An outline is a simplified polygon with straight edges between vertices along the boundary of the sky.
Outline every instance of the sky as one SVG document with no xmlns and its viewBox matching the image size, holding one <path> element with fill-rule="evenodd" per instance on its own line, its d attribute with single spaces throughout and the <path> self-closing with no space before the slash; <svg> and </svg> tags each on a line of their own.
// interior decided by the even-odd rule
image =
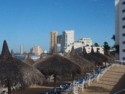
<svg viewBox="0 0 125 94">
<path fill-rule="evenodd" d="M 27 53 L 32 47 L 36 45 L 40 45 L 43 50 L 49 50 L 50 44 L 50 32 L 53 30 L 57 30 L 59 34 L 62 34 L 62 31 L 67 30 L 74 30 L 75 32 L 75 39 L 76 41 L 81 38 L 85 38 L 88 37 L 92 39 L 94 44 L 96 41 L 99 45 L 103 45 L 104 41 L 107 41 L 111 47 L 114 43 L 114 42 L 111 38 L 115 31 L 114 28 L 114 24 L 115 20 L 114 15 L 114 0 L 0 0 L 0 51 L 1 51 L 3 40 L 7 40 L 9 47 L 9 48 L 14 50 L 14 52 L 19 52 L 20 46 L 20 44 L 23 44 Z"/>
</svg>

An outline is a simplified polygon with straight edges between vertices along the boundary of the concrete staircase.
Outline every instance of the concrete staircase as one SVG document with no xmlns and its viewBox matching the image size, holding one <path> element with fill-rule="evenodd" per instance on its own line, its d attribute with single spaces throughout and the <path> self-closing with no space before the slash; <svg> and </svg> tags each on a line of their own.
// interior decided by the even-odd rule
<svg viewBox="0 0 125 94">
<path fill-rule="evenodd" d="M 109 92 L 113 91 L 112 90 L 123 76 L 125 73 L 125 65 L 116 65 L 114 66 L 113 66 L 100 78 L 98 82 L 96 81 L 95 81 L 90 84 L 91 85 L 87 87 L 87 90 L 86 88 L 82 94 L 113 94 Z"/>
</svg>

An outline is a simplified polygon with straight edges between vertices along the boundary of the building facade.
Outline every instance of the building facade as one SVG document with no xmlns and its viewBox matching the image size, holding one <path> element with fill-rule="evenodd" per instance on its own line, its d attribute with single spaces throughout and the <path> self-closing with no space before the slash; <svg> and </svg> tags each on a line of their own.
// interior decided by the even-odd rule
<svg viewBox="0 0 125 94">
<path fill-rule="evenodd" d="M 79 40 L 69 44 L 69 45 L 65 47 L 64 52 L 68 53 L 71 52 L 72 47 L 74 47 L 74 50 L 75 48 L 78 52 L 81 51 L 82 47 L 85 46 L 92 46 L 92 39 L 90 38 L 83 38 L 79 39 Z"/>
<path fill-rule="evenodd" d="M 77 41 L 80 43 L 82 43 L 86 46 L 92 46 L 92 39 L 90 38 L 83 38 Z"/>
<path fill-rule="evenodd" d="M 125 0 L 115 0 L 115 45 L 119 45 L 119 54 L 116 54 L 116 58 L 122 62 L 125 62 Z"/>
<path fill-rule="evenodd" d="M 61 50 L 64 51 L 64 49 L 68 47 L 70 44 L 74 43 L 74 30 L 65 30 L 63 33 L 62 37 L 61 46 Z"/>
<path fill-rule="evenodd" d="M 50 51 L 51 53 L 53 49 L 54 50 L 56 51 L 57 40 L 58 32 L 57 31 L 54 31 L 50 32 Z"/>
<path fill-rule="evenodd" d="M 62 39 L 62 35 L 58 35 L 57 38 L 57 43 L 60 44 L 61 44 Z"/>
<path fill-rule="evenodd" d="M 40 56 L 43 52 L 42 48 L 38 45 L 33 47 L 31 52 L 35 55 L 38 56 Z"/>
<path fill-rule="evenodd" d="M 61 44 L 59 43 L 57 43 L 56 48 L 56 52 L 59 53 L 61 52 Z"/>
<path fill-rule="evenodd" d="M 102 54 L 104 54 L 104 48 L 102 47 L 98 47 L 92 46 L 94 47 L 90 46 L 86 46 L 85 48 L 87 53 L 91 53 L 92 47 L 95 53 L 97 52 L 97 51 Z"/>
<path fill-rule="evenodd" d="M 56 49 L 57 53 L 60 53 L 61 51 L 61 47 L 62 35 L 58 35 L 57 38 L 57 42 Z"/>
<path fill-rule="evenodd" d="M 24 45 L 22 43 L 20 46 L 20 54 L 22 55 L 24 52 Z"/>
</svg>

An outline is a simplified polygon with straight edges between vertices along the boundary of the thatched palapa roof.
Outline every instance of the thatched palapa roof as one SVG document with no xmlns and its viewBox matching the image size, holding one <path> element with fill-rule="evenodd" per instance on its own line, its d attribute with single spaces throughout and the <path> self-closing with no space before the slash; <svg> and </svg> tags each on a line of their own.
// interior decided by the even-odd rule
<svg viewBox="0 0 125 94">
<path fill-rule="evenodd" d="M 19 83 L 23 86 L 26 87 L 24 86 L 28 86 L 32 84 L 38 84 L 43 83 L 44 76 L 43 76 L 41 72 L 29 65 L 24 63 L 21 61 L 17 59 L 12 57 L 9 51 L 8 46 L 6 41 L 4 41 L 2 51 L 0 58 L 0 80 L 2 83 L 3 84 L 7 84 L 8 81 L 9 85 L 10 88 L 10 85 Z M 10 92 L 9 94 L 11 94 Z"/>
<path fill-rule="evenodd" d="M 96 56 L 94 51 L 92 47 L 91 52 L 92 53 L 87 53 L 85 47 L 83 49 L 83 58 L 84 58 L 92 62 L 96 65 L 102 65 L 103 61 L 103 59 L 99 57 Z"/>
<path fill-rule="evenodd" d="M 93 70 L 94 68 L 94 63 L 93 63 L 82 57 L 77 55 L 69 55 L 65 57 L 71 60 L 71 61 L 77 64 L 81 67 L 83 73 L 84 72 L 88 72 Z"/>
<path fill-rule="evenodd" d="M 43 72 L 44 75 L 49 75 L 53 74 L 60 75 L 75 74 L 81 73 L 81 69 L 80 69 L 79 65 L 76 64 L 64 57 L 59 55 L 54 55 L 42 61 L 35 64 L 34 66 L 38 69 Z"/>
</svg>

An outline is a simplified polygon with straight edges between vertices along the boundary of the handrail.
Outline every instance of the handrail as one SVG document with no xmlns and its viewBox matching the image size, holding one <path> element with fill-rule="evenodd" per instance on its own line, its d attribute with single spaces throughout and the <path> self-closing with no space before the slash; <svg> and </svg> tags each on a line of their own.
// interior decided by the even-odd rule
<svg viewBox="0 0 125 94">
<path fill-rule="evenodd" d="M 85 83 L 91 84 L 90 83 L 90 82 L 96 79 L 98 80 L 99 76 L 101 76 L 113 65 L 111 64 L 106 67 L 101 67 L 93 72 L 89 75 L 87 75 L 82 78 L 78 80 L 73 82 L 74 83 L 70 83 L 66 85 L 67 84 L 62 85 L 61 84 L 59 89 L 63 91 L 62 92 L 61 94 L 66 94 L 71 91 L 74 93 L 72 94 L 78 94 L 78 90 L 77 90 L 80 84 L 80 88 L 81 86 L 83 91 L 84 87 Z M 48 92 L 45 93 L 47 94 L 57 94 L 55 93 L 59 91 L 57 89 L 56 91 Z"/>
<path fill-rule="evenodd" d="M 123 92 L 125 92 L 125 89 L 123 89 L 119 91 L 113 94 L 119 94 Z"/>
</svg>

